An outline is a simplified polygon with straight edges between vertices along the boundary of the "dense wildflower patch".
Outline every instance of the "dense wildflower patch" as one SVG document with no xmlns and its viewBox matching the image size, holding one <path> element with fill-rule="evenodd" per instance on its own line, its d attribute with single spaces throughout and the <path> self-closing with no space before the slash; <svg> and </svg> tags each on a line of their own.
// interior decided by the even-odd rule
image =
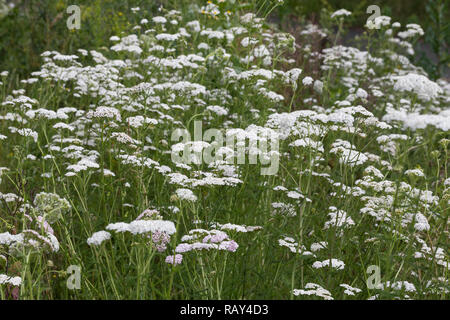
<svg viewBox="0 0 450 320">
<path fill-rule="evenodd" d="M 11 92 L 0 91 L 1 102 L 0 117 L 0 287 L 20 286 L 20 298 L 278 298 L 362 299 L 389 298 L 446 298 L 449 288 L 448 225 L 450 192 L 448 145 L 450 141 L 450 84 L 445 80 L 431 81 L 423 70 L 410 63 L 413 39 L 424 34 L 419 25 L 400 26 L 387 17 L 374 21 L 379 28 L 368 28 L 372 41 L 368 51 L 339 44 L 314 52 L 308 42 L 312 37 L 326 38 L 330 31 L 316 25 L 305 25 L 298 36 L 278 31 L 254 13 L 235 13 L 225 0 L 184 11 L 162 9 L 158 17 L 135 9 L 142 18 L 131 34 L 112 36 L 110 49 L 85 49 L 68 56 L 52 50 L 42 54 L 43 66 Z M 242 143 L 233 149 L 216 139 L 173 142 L 172 132 L 184 128 L 195 136 L 194 120 L 200 120 L 204 130 L 214 128 L 235 141 L 267 142 L 267 134 L 274 134 L 279 149 L 262 151 Z M 64 271 L 72 264 L 82 267 L 81 290 L 66 289 Z M 378 266 L 382 278 L 374 287 L 367 286 L 367 266 Z M 219 157 L 206 163 L 196 156 L 211 147 Z M 261 174 L 261 170 L 276 156 L 278 168 L 275 174 Z M 173 152 L 192 151 L 188 162 L 173 162 Z M 352 13 L 344 9 L 332 13 L 330 18 L 339 23 Z M 239 160 L 241 150 L 246 158 L 258 159 L 257 163 Z M 319 62 L 320 69 L 311 71 L 306 65 Z M 1 81 L 6 84 L 8 73 L 3 71 Z"/>
</svg>

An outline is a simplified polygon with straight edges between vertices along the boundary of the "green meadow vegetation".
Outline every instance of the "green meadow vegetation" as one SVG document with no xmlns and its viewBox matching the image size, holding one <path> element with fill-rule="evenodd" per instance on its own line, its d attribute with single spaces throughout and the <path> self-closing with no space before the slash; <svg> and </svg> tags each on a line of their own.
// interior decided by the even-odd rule
<svg viewBox="0 0 450 320">
<path fill-rule="evenodd" d="M 67 29 L 69 1 L 57 0 L 45 6 L 24 0 L 0 17 L 0 279 L 0 299 L 449 299 L 449 232 L 450 178 L 448 174 L 450 134 L 450 82 L 442 74 L 448 58 L 444 2 L 429 1 L 427 11 L 436 18 L 425 27 L 411 20 L 414 13 L 393 7 L 367 24 L 366 1 L 357 6 L 348 1 L 313 1 L 299 7 L 292 1 L 221 0 L 201 1 L 80 1 L 80 29 Z M 439 62 L 421 65 L 416 45 L 428 37 Z M 363 30 L 352 46 L 343 42 L 344 35 L 357 24 Z M 295 31 L 286 22 L 293 13 L 297 16 Z"/>
</svg>

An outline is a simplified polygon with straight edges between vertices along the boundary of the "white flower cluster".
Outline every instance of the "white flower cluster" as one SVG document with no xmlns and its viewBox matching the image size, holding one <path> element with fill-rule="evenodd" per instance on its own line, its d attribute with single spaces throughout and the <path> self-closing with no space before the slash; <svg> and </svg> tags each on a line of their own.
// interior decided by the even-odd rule
<svg viewBox="0 0 450 320">
<path fill-rule="evenodd" d="M 325 289 L 321 286 L 317 284 L 313 283 L 308 283 L 305 285 L 305 289 L 294 289 L 293 291 L 293 295 L 297 296 L 302 295 L 308 295 L 306 296 L 314 295 L 322 298 L 325 300 L 334 300 L 334 299 L 329 291 Z"/>
<path fill-rule="evenodd" d="M 111 234 L 109 232 L 103 231 L 98 231 L 98 232 L 93 233 L 91 237 L 87 239 L 87 244 L 91 246 L 94 245 L 94 246 L 98 246 L 103 242 L 110 239 L 111 238 Z"/>
<path fill-rule="evenodd" d="M 313 263 L 312 267 L 316 269 L 320 269 L 329 266 L 337 270 L 343 270 L 345 266 L 345 263 L 342 261 L 341 260 L 332 258 L 333 259 L 329 259 L 322 261 L 317 261 Z"/>
<path fill-rule="evenodd" d="M 22 278 L 17 276 L 13 277 L 8 276 L 4 274 L 0 274 L 0 285 L 5 284 L 10 284 L 10 285 L 19 287 L 20 286 L 22 282 Z"/>
</svg>

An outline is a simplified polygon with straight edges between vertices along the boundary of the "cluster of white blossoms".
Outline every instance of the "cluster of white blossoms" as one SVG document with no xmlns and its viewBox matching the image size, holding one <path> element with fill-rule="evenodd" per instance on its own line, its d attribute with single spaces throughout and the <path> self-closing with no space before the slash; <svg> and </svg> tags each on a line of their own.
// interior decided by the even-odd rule
<svg viewBox="0 0 450 320">
<path fill-rule="evenodd" d="M 426 100 L 430 100 L 436 98 L 438 95 L 443 93 L 442 88 L 437 84 L 426 77 L 422 75 L 411 73 L 401 76 L 393 76 L 392 78 L 395 82 L 394 86 L 394 90 L 405 91 L 409 91 L 417 94 L 419 98 Z"/>
<path fill-rule="evenodd" d="M 195 196 L 191 189 L 180 188 L 176 190 L 176 196 L 181 200 L 185 200 L 194 202 L 197 201 L 197 196 Z"/>
<path fill-rule="evenodd" d="M 332 144 L 332 149 L 329 151 L 338 155 L 339 157 L 339 162 L 342 163 L 347 164 L 351 166 L 360 165 L 364 164 L 368 159 L 366 155 L 356 150 L 356 147 L 349 142 L 345 140 L 338 139 L 335 143 Z"/>
<path fill-rule="evenodd" d="M 325 300 L 334 300 L 334 299 L 329 291 L 325 289 L 321 286 L 317 284 L 313 283 L 308 283 L 305 285 L 305 289 L 294 289 L 293 291 L 293 295 L 297 296 L 301 295 L 305 295 L 309 296 L 312 295 L 323 298 Z"/>
<path fill-rule="evenodd" d="M 358 288 L 350 286 L 351 285 L 345 284 L 340 284 L 341 287 L 345 288 L 344 293 L 344 294 L 352 296 L 354 296 L 361 292 L 362 292 L 362 290 Z"/>
<path fill-rule="evenodd" d="M 346 16 L 352 15 L 351 14 L 351 12 L 345 9 L 340 9 L 331 14 L 331 18 Z"/>
<path fill-rule="evenodd" d="M 330 209 L 330 213 L 328 214 L 330 219 L 326 222 L 325 221 L 324 229 L 327 229 L 331 227 L 349 227 L 354 225 L 355 224 L 352 218 L 348 216 L 346 212 L 342 210 L 338 210 L 337 208 L 332 206 L 332 207 L 328 208 Z"/>
<path fill-rule="evenodd" d="M 333 259 L 330 259 L 322 261 L 317 261 L 313 263 L 312 267 L 316 269 L 324 268 L 325 267 L 329 266 L 332 268 L 339 270 L 343 270 L 345 266 L 345 263 L 342 261 L 337 259 L 331 258 Z"/>
<path fill-rule="evenodd" d="M 376 287 L 379 289 L 389 288 L 395 290 L 400 291 L 398 290 L 403 290 L 407 292 L 415 292 L 416 290 L 415 286 L 407 281 L 400 281 L 392 282 L 388 281 L 385 283 L 381 283 Z"/>
<path fill-rule="evenodd" d="M 109 232 L 103 231 L 97 231 L 99 232 L 95 232 L 91 237 L 87 239 L 87 244 L 91 246 L 93 245 L 98 246 L 103 242 L 110 239 L 111 238 L 111 234 Z"/>
<path fill-rule="evenodd" d="M 299 245 L 293 238 L 289 237 L 284 237 L 283 239 L 279 239 L 278 242 L 279 245 L 285 247 L 289 248 L 290 251 L 298 254 L 307 256 L 312 255 L 310 256 L 315 256 L 312 252 L 308 251 L 304 245 Z"/>
<path fill-rule="evenodd" d="M 16 277 L 11 277 L 4 274 L 0 274 L 0 285 L 4 284 L 8 284 L 13 286 L 17 286 L 17 287 L 21 285 L 22 281 L 21 277 L 15 276 Z"/>
</svg>

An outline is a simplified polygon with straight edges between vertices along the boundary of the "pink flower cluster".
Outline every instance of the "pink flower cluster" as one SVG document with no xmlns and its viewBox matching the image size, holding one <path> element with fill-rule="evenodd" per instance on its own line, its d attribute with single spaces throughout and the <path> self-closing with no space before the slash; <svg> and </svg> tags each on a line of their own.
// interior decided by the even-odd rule
<svg viewBox="0 0 450 320">
<path fill-rule="evenodd" d="M 183 237 L 181 241 L 191 241 L 191 243 L 187 243 L 185 242 L 178 245 L 175 250 L 177 253 L 181 253 L 188 252 L 194 250 L 208 250 L 212 249 L 217 250 L 223 250 L 233 252 L 235 252 L 239 246 L 234 240 L 230 240 L 228 236 L 225 232 L 218 230 L 211 230 L 211 231 L 200 229 L 195 229 L 190 231 L 190 234 Z M 204 233 L 207 236 L 203 236 Z"/>
<path fill-rule="evenodd" d="M 174 255 L 170 255 L 166 257 L 165 262 L 169 264 L 171 264 L 175 266 L 181 264 L 182 260 L 183 260 L 183 256 L 180 254 L 176 254 Z"/>
</svg>

